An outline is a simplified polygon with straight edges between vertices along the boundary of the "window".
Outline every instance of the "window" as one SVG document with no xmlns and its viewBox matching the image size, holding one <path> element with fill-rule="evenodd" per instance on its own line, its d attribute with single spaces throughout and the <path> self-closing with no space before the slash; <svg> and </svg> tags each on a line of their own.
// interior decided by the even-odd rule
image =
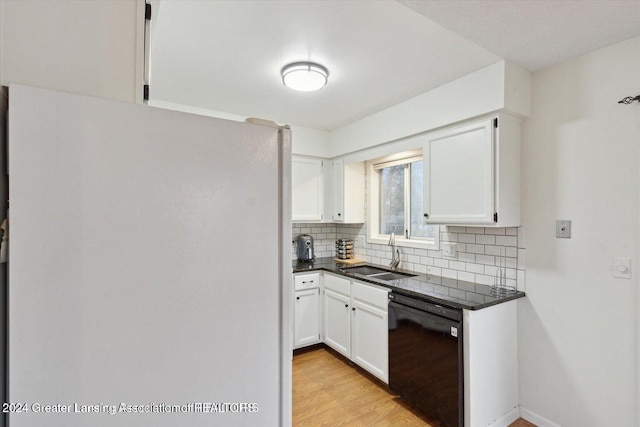
<svg viewBox="0 0 640 427">
<path fill-rule="evenodd" d="M 378 160 L 369 163 L 370 184 L 369 201 L 369 240 L 375 243 L 386 243 L 391 233 L 395 233 L 397 245 L 438 249 L 438 227 L 432 225 L 424 224 L 423 217 L 423 163 L 422 156 L 406 154 Z"/>
</svg>

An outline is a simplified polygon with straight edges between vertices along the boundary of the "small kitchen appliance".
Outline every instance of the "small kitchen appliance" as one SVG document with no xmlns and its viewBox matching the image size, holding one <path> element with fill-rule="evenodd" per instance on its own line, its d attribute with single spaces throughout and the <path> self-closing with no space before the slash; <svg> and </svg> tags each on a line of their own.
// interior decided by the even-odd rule
<svg viewBox="0 0 640 427">
<path fill-rule="evenodd" d="M 315 257 L 313 238 L 311 235 L 302 234 L 297 237 L 296 243 L 297 249 L 297 256 L 298 260 L 303 261 L 312 261 Z"/>
</svg>

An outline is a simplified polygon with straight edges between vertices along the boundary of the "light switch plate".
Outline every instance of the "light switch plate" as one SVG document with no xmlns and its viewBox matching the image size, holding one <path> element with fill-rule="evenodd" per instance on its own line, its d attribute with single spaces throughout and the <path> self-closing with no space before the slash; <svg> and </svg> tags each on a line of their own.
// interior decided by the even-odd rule
<svg viewBox="0 0 640 427">
<path fill-rule="evenodd" d="M 630 258 L 615 257 L 613 260 L 613 276 L 619 278 L 627 279 L 631 279 L 631 262 Z"/>
<path fill-rule="evenodd" d="M 556 237 L 559 238 L 571 238 L 571 221 L 569 220 L 557 220 L 556 223 Z"/>
</svg>

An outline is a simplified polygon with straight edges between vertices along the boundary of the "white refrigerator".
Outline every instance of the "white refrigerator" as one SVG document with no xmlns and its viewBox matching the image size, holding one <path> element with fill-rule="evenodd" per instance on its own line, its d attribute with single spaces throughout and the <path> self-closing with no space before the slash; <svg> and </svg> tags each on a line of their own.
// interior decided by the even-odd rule
<svg viewBox="0 0 640 427">
<path fill-rule="evenodd" d="M 9 196 L 10 200 L 8 385 L 11 426 L 274 426 L 290 424 L 291 384 L 291 319 L 290 132 L 286 129 L 218 119 L 23 86 L 9 87 Z"/>
</svg>

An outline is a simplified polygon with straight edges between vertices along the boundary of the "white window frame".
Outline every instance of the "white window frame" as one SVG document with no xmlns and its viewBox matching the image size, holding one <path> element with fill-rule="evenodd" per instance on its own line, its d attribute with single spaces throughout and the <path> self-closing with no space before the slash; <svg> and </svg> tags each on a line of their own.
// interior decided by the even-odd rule
<svg viewBox="0 0 640 427">
<path fill-rule="evenodd" d="M 387 244 L 389 240 L 390 234 L 380 234 L 380 174 L 376 169 L 376 165 L 385 164 L 385 166 L 406 163 L 410 160 L 414 161 L 422 158 L 422 150 L 414 150 L 400 153 L 372 160 L 366 162 L 368 183 L 367 212 L 368 222 L 367 243 L 378 244 Z M 440 231 L 438 226 L 436 226 L 435 239 L 412 239 L 408 238 L 404 235 L 395 235 L 395 240 L 396 246 L 430 250 L 439 250 L 439 239 Z M 408 185 L 405 185 L 405 206 L 409 190 Z"/>
</svg>

